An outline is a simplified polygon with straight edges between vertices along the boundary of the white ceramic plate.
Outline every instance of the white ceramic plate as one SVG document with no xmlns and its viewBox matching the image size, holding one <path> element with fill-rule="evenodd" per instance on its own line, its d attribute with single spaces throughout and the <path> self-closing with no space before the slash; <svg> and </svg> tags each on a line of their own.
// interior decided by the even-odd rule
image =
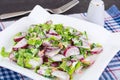
<svg viewBox="0 0 120 80">
<path fill-rule="evenodd" d="M 13 35 L 21 31 L 26 31 L 29 27 L 31 24 L 42 23 L 47 21 L 48 20 L 52 20 L 54 24 L 55 23 L 61 23 L 65 25 L 66 26 L 70 26 L 75 28 L 81 31 L 87 31 L 88 35 L 90 40 L 102 44 L 104 50 L 103 51 L 99 56 L 94 64 L 89 68 L 85 71 L 81 77 L 78 75 L 75 76 L 74 80 L 98 80 L 102 72 L 109 62 L 120 48 L 120 42 L 119 44 L 120 39 L 119 34 L 117 35 L 113 34 L 109 32 L 105 29 L 102 27 L 95 24 L 94 24 L 81 20 L 70 17 L 65 16 L 61 15 L 52 15 L 47 12 L 41 7 L 37 5 L 33 10 L 29 16 L 27 17 L 25 17 L 17 21 L 12 25 L 0 33 L 0 50 L 4 45 L 6 49 L 9 50 L 11 49 L 12 43 L 12 39 Z M 45 78 L 44 77 L 37 74 L 32 71 L 21 67 L 17 65 L 13 62 L 6 58 L 2 58 L 0 55 L 0 66 L 2 66 L 12 70 L 18 72 L 35 80 L 47 80 L 49 79 Z"/>
</svg>

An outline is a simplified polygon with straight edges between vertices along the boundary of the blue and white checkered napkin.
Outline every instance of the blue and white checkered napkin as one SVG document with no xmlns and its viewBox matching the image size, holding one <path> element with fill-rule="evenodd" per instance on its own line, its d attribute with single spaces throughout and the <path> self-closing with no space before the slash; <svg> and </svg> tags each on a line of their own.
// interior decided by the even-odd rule
<svg viewBox="0 0 120 80">
<path fill-rule="evenodd" d="M 99 79 L 100 80 L 120 80 L 120 50 L 114 57 L 105 69 L 101 75 Z M 114 5 L 108 9 L 105 13 L 105 22 L 104 29 L 105 27 L 108 31 L 115 32 L 120 32 L 120 12 L 116 6 Z M 1 67 L 0 68 L 0 80 L 32 80 L 20 74 L 5 68 Z M 0 31 L 4 30 L 7 26 L 15 22 L 16 21 L 11 21 L 9 22 L 0 22 Z M 86 13 L 83 13 L 79 14 L 73 14 L 68 16 L 72 16 L 81 19 L 79 18 L 84 19 L 86 19 Z"/>
</svg>

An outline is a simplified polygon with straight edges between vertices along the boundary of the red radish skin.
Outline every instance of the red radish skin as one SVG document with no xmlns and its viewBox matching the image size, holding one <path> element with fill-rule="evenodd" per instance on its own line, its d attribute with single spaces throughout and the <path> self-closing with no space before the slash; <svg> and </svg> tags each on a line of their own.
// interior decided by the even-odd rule
<svg viewBox="0 0 120 80">
<path fill-rule="evenodd" d="M 55 30 L 51 29 L 47 32 L 46 37 L 50 38 L 48 37 L 53 37 L 53 36 L 59 40 L 62 38 L 61 35 L 58 34 Z"/>
<path fill-rule="evenodd" d="M 26 34 L 25 31 L 24 33 L 23 31 L 21 36 L 16 36 L 14 39 L 15 42 L 18 42 L 24 38 L 25 38 Z"/>
<path fill-rule="evenodd" d="M 48 56 L 47 58 L 44 54 L 43 58 L 43 62 L 48 62 Z"/>
<path fill-rule="evenodd" d="M 26 36 L 18 36 L 20 37 L 15 37 L 14 40 L 16 42 L 18 42 L 24 38 Z"/>
<path fill-rule="evenodd" d="M 18 42 L 14 47 L 13 45 L 13 50 L 16 51 L 21 48 L 23 49 L 28 47 L 27 41 L 24 37 L 22 40 Z"/>
</svg>

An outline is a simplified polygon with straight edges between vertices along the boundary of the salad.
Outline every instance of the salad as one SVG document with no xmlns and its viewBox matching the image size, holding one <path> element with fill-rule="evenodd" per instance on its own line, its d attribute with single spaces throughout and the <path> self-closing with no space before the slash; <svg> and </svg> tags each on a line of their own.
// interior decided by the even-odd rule
<svg viewBox="0 0 120 80">
<path fill-rule="evenodd" d="M 95 55 L 97 55 L 102 52 L 103 48 L 101 47 L 103 46 L 98 43 L 92 43 L 90 42 L 86 31 L 82 32 L 70 27 L 66 26 L 65 26 L 62 24 L 52 24 L 54 23 L 50 20 L 45 23 L 41 24 L 31 25 L 27 32 L 20 32 L 14 35 L 13 40 L 13 46 L 11 51 L 9 52 L 6 51 L 4 47 L 1 49 L 0 54 L 1 56 L 6 57 L 13 61 L 20 66 L 26 68 L 33 70 L 40 75 L 49 78 L 53 80 L 72 80 L 73 78 L 73 74 L 77 73 L 78 74 L 83 74 L 81 73 L 95 62 L 95 58 L 91 58 Z"/>
</svg>

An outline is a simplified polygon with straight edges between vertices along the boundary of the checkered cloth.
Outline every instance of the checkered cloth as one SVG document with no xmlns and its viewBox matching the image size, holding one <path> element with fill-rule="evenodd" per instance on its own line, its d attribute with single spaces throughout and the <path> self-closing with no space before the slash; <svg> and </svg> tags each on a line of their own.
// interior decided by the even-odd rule
<svg viewBox="0 0 120 80">
<path fill-rule="evenodd" d="M 120 80 L 120 51 L 119 51 L 110 62 L 101 75 L 99 79 L 100 80 Z M 120 12 L 116 6 L 114 5 L 108 9 L 105 13 L 105 22 L 104 29 L 105 27 L 108 31 L 115 32 L 120 32 Z M 0 68 L 0 80 L 31 80 L 31 79 L 24 76 L 20 74 L 5 68 L 1 67 Z M 16 21 L 10 21 L 8 22 L 0 22 L 0 31 L 4 30 L 7 26 L 15 22 Z M 83 13 L 79 14 L 73 14 L 68 16 L 72 16 L 81 19 L 79 18 L 84 19 L 86 19 L 86 13 Z"/>
</svg>

